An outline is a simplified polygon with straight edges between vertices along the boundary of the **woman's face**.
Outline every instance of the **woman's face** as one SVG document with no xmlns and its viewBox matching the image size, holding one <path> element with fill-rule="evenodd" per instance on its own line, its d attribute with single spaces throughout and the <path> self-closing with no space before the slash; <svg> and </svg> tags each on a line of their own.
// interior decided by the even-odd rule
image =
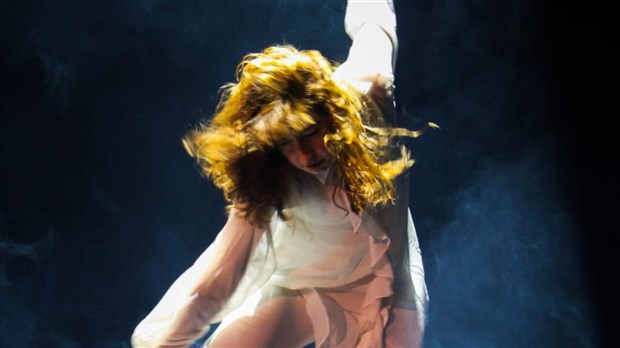
<svg viewBox="0 0 620 348">
<path fill-rule="evenodd" d="M 318 174 L 328 169 L 331 164 L 331 159 L 324 143 L 324 137 L 327 133 L 327 126 L 324 117 L 319 117 L 316 124 L 309 127 L 294 137 L 286 140 L 278 144 L 278 149 L 293 166 L 306 172 L 312 174 Z"/>
</svg>

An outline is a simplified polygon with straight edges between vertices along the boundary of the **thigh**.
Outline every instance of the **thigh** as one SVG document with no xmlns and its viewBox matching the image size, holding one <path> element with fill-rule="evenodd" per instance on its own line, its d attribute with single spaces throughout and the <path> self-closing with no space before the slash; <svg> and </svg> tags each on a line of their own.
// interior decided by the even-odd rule
<svg viewBox="0 0 620 348">
<path fill-rule="evenodd" d="M 211 348 L 224 347 L 301 347 L 312 342 L 314 338 L 312 324 L 307 314 L 305 301 L 299 292 L 267 285 L 246 301 L 242 307 L 232 313 L 225 318 L 208 342 L 207 347 Z"/>
<path fill-rule="evenodd" d="M 422 330 L 420 326 L 417 311 L 413 310 L 397 308 L 392 308 L 385 333 L 385 346 L 388 348 L 398 348 L 402 347 L 415 348 L 421 347 L 422 341 Z"/>
</svg>

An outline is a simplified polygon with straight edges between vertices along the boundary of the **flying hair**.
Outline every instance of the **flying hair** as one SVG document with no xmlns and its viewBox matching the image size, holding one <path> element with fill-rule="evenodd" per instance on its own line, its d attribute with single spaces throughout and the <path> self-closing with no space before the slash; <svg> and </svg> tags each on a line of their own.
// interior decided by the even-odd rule
<svg viewBox="0 0 620 348">
<path fill-rule="evenodd" d="M 362 211 L 373 206 L 386 204 L 395 200 L 393 179 L 413 164 L 409 152 L 403 145 L 394 157 L 395 146 L 391 140 L 394 136 L 418 137 L 418 133 L 399 128 L 386 128 L 369 98 L 345 82 L 331 79 L 336 67 L 316 50 L 301 51 L 287 45 L 269 47 L 262 52 L 246 55 L 238 66 L 235 83 L 226 84 L 221 89 L 221 97 L 211 121 L 204 121 L 184 136 L 183 143 L 188 153 L 197 160 L 203 174 L 223 191 L 225 199 L 258 224 L 267 223 L 275 210 L 281 215 L 291 172 L 295 170 L 277 150 L 278 143 L 315 124 L 316 117 L 324 117 L 328 126 L 328 133 L 324 138 L 326 148 L 338 167 L 341 187 L 346 191 L 354 211 Z"/>
</svg>

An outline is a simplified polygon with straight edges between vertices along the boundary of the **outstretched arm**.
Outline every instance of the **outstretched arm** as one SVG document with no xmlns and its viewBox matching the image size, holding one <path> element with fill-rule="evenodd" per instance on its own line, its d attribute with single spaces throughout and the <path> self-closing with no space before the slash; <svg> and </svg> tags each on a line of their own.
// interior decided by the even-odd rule
<svg viewBox="0 0 620 348">
<path fill-rule="evenodd" d="M 254 227 L 233 208 L 227 222 L 211 246 L 201 256 L 192 267 L 185 272 L 171 287 L 153 310 L 136 328 L 132 337 L 132 347 L 187 347 L 206 333 L 209 328 L 209 323 L 221 309 L 236 289 L 245 271 L 250 256 L 265 230 Z"/>
</svg>

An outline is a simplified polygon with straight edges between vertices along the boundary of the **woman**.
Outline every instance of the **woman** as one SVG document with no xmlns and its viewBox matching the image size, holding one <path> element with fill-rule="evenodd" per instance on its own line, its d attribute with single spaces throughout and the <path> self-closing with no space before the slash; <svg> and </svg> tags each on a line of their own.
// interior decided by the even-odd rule
<svg viewBox="0 0 620 348">
<path fill-rule="evenodd" d="M 349 1 L 345 21 L 346 30 L 353 40 L 348 60 L 336 70 L 318 51 L 299 51 L 289 46 L 270 47 L 261 53 L 246 56 L 239 66 L 237 83 L 224 86 L 222 99 L 211 122 L 190 133 L 184 140 L 187 151 L 197 159 L 204 173 L 221 189 L 231 204 L 228 221 L 214 242 L 172 286 L 153 310 L 137 327 L 132 338 L 133 347 L 186 347 L 205 335 L 211 323 L 222 322 L 205 344 L 209 347 L 300 347 L 312 342 L 318 347 L 415 347 L 421 344 L 427 298 L 422 262 L 415 232 L 406 204 L 406 185 L 394 181 L 412 163 L 403 147 L 396 157 L 391 138 L 396 135 L 419 136 L 417 132 L 384 127 L 393 113 L 393 66 L 397 43 L 393 7 L 390 1 L 364 2 Z"/>
</svg>

